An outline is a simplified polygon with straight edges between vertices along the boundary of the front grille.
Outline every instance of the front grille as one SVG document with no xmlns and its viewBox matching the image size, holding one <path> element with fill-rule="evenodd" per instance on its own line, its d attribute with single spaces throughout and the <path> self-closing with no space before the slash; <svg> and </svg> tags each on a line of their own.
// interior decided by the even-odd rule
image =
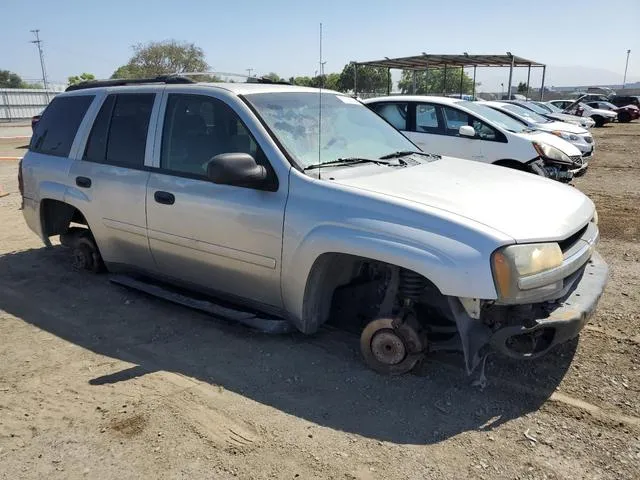
<svg viewBox="0 0 640 480">
<path fill-rule="evenodd" d="M 581 155 L 577 155 L 573 156 L 570 156 L 571 161 L 578 165 L 582 165 L 583 162 L 582 157 Z"/>
<path fill-rule="evenodd" d="M 588 224 L 582 228 L 572 235 L 563 240 L 558 243 L 563 253 L 570 249 L 578 241 L 579 241 L 585 232 L 588 226 Z"/>
</svg>

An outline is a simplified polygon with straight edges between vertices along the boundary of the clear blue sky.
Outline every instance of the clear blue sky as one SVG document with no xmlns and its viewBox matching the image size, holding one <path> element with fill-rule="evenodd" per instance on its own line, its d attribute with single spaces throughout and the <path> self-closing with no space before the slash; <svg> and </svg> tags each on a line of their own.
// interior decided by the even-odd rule
<svg viewBox="0 0 640 480">
<path fill-rule="evenodd" d="M 0 69 L 9 69 L 28 79 L 40 78 L 40 66 L 30 29 L 40 28 L 49 79 L 63 83 L 68 76 L 86 71 L 106 78 L 130 57 L 132 44 L 154 40 L 174 39 L 192 42 L 204 49 L 209 64 L 217 71 L 243 72 L 250 67 L 258 74 L 274 71 L 283 76 L 312 75 L 317 68 L 319 23 L 323 22 L 325 72 L 340 71 L 349 60 L 367 60 L 422 53 L 502 53 L 506 51 L 550 65 L 549 74 L 558 85 L 587 78 L 586 71 L 560 68 L 576 66 L 610 71 L 611 81 L 621 81 L 627 48 L 632 50 L 628 78 L 640 79 L 640 0 L 584 0 L 580 1 L 546 0 L 519 2 L 504 0 L 401 1 L 371 0 L 367 1 L 331 0 L 309 3 L 299 0 L 225 0 L 86 1 L 63 0 L 0 0 Z M 485 82 L 497 84 L 504 73 L 483 73 Z"/>
</svg>

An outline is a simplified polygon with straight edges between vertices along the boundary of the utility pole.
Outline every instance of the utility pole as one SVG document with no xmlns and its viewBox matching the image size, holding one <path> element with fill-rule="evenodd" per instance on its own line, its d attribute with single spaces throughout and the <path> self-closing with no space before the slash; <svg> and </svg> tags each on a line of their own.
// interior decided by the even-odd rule
<svg viewBox="0 0 640 480">
<path fill-rule="evenodd" d="M 44 89 L 48 91 L 48 83 L 47 79 L 45 66 L 43 53 L 42 46 L 41 47 L 42 42 L 39 37 L 39 29 L 29 31 L 35 34 L 36 40 L 29 42 L 36 44 L 37 48 L 38 48 L 41 67 L 43 84 Z"/>
<path fill-rule="evenodd" d="M 628 49 L 627 52 L 626 63 L 625 68 L 623 81 L 622 88 L 623 89 L 625 88 L 627 72 L 629 59 L 630 51 L 632 50 Z"/>
<path fill-rule="evenodd" d="M 246 70 L 248 73 L 248 77 L 251 77 L 251 72 L 255 69 L 251 68 L 247 68 Z"/>
</svg>

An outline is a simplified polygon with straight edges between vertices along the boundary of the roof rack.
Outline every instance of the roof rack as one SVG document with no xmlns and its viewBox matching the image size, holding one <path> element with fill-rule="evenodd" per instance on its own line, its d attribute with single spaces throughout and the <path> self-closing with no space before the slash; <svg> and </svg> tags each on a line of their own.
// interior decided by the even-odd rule
<svg viewBox="0 0 640 480">
<path fill-rule="evenodd" d="M 198 83 L 193 80 L 185 76 L 173 74 L 175 75 L 163 75 L 155 77 L 135 79 L 120 79 L 98 80 L 93 80 L 81 82 L 67 87 L 65 91 L 72 91 L 92 88 L 103 87 L 120 86 L 142 84 L 158 83 L 169 84 L 183 84 Z"/>
<path fill-rule="evenodd" d="M 202 75 L 227 76 L 244 78 L 247 83 L 274 84 L 291 85 L 291 83 L 286 81 L 282 80 L 275 81 L 267 77 L 254 77 L 243 74 L 227 72 L 207 71 L 201 72 L 185 72 L 179 75 L 197 76 Z"/>
</svg>

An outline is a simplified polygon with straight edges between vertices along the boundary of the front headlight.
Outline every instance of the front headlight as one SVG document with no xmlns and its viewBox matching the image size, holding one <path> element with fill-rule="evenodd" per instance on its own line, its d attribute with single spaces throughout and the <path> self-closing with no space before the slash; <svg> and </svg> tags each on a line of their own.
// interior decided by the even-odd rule
<svg viewBox="0 0 640 480">
<path fill-rule="evenodd" d="M 492 268 L 495 286 L 500 300 L 507 300 L 517 301 L 520 297 L 522 292 L 519 287 L 519 280 L 524 277 L 537 274 L 561 266 L 563 262 L 563 255 L 558 243 L 540 243 L 536 244 L 512 245 L 497 250 L 492 257 Z M 553 289 L 558 287 L 552 283 L 549 287 Z"/>
<path fill-rule="evenodd" d="M 565 163 L 569 165 L 574 164 L 570 157 L 563 152 L 557 148 L 552 146 L 545 143 L 534 142 L 532 143 L 536 151 L 540 157 L 552 160 L 561 163 Z"/>
<path fill-rule="evenodd" d="M 564 139 L 570 141 L 577 141 L 579 138 L 575 135 L 567 132 L 561 131 L 552 131 L 551 133 Z"/>
<path fill-rule="evenodd" d="M 599 221 L 598 214 L 597 210 L 594 210 L 594 214 L 592 218 L 592 222 L 597 226 Z"/>
</svg>

